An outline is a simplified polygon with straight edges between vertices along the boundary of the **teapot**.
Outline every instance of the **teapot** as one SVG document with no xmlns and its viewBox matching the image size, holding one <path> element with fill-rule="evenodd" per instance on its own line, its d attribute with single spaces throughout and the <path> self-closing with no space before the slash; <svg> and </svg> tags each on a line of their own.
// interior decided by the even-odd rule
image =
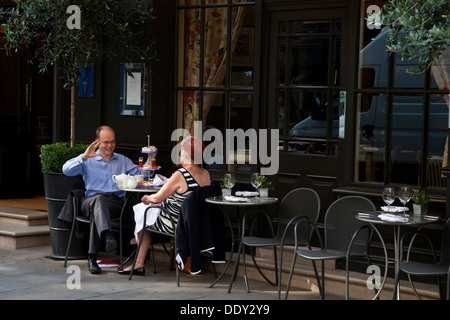
<svg viewBox="0 0 450 320">
<path fill-rule="evenodd" d="M 137 187 L 138 181 L 137 182 L 135 176 L 130 175 L 126 177 L 125 176 L 123 183 L 124 188 L 133 189 Z"/>
<path fill-rule="evenodd" d="M 126 180 L 128 180 L 129 175 L 123 173 L 119 175 L 114 175 L 112 176 L 112 180 L 116 183 L 119 189 L 122 188 L 126 187 L 124 183 L 125 183 Z"/>
</svg>

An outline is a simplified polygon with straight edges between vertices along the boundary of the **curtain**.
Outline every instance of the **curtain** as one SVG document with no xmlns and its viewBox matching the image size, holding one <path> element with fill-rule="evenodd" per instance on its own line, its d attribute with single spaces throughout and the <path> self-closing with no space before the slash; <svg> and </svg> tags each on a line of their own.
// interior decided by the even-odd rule
<svg viewBox="0 0 450 320">
<path fill-rule="evenodd" d="M 446 103 L 449 108 L 449 121 L 448 126 L 450 129 L 450 47 L 446 47 L 448 48 L 440 55 L 434 59 L 435 63 L 431 68 L 431 72 L 437 84 L 439 89 L 449 90 L 449 93 L 444 99 Z M 446 139 L 443 157 L 443 162 L 442 167 L 447 167 L 448 163 L 448 134 Z"/>
<path fill-rule="evenodd" d="M 226 73 L 226 64 L 228 52 L 232 54 L 239 35 L 241 30 L 245 9 L 244 7 L 234 7 L 232 12 L 231 31 L 231 48 L 227 52 L 227 8 L 205 9 L 204 34 L 204 74 L 203 85 L 207 87 L 221 86 Z M 190 10 L 186 10 L 185 45 L 184 78 L 184 86 L 194 88 L 200 86 L 200 54 L 201 50 L 200 46 L 201 32 L 201 9 L 194 9 Z M 199 92 L 195 89 L 183 92 L 184 121 L 184 125 L 187 130 L 193 134 L 193 123 L 199 119 Z M 206 92 L 204 96 L 203 105 L 203 115 L 202 119 L 206 119 L 216 94 L 212 92 Z"/>
</svg>

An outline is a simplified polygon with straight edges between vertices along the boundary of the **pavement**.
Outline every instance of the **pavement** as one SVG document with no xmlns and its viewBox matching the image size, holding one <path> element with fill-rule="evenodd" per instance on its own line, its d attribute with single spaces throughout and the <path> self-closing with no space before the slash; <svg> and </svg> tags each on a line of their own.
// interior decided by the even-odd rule
<svg viewBox="0 0 450 320">
<path fill-rule="evenodd" d="M 232 291 L 228 294 L 232 264 L 223 278 L 210 289 L 208 285 L 215 280 L 213 272 L 207 271 L 200 275 L 191 275 L 184 272 L 180 272 L 180 288 L 176 284 L 176 272 L 168 268 L 168 256 L 163 252 L 156 252 L 156 263 L 157 273 L 153 275 L 151 263 L 147 260 L 145 276 L 135 276 L 129 281 L 128 276 L 117 274 L 117 267 L 103 267 L 101 275 L 93 275 L 89 273 L 86 260 L 69 260 L 65 269 L 63 260 L 51 258 L 52 246 L 41 246 L 19 249 L 8 249 L 0 248 L 0 300 L 170 300 L 278 300 L 277 287 L 272 286 L 265 282 L 253 280 L 249 281 L 251 292 L 247 293 L 242 277 L 237 277 L 233 285 Z M 310 291 L 291 291 L 289 299 L 320 300 L 318 292 Z M 117 254 L 99 254 L 98 259 L 118 259 Z M 218 264 L 218 271 L 222 270 Z"/>
<path fill-rule="evenodd" d="M 326 301 L 321 301 L 317 291 L 291 288 L 288 301 L 278 300 L 277 288 L 265 282 L 249 279 L 251 293 L 247 293 L 243 277 L 238 275 L 233 284 L 232 291 L 228 293 L 231 269 L 214 287 L 209 288 L 210 283 L 215 280 L 214 274 L 207 271 L 200 275 L 192 275 L 180 272 L 180 288 L 176 284 L 176 273 L 168 268 L 168 256 L 163 252 L 156 253 L 157 274 L 152 273 L 151 262 L 146 262 L 146 276 L 134 276 L 130 281 L 127 276 L 118 274 L 116 267 L 102 268 L 102 274 L 94 275 L 89 273 L 86 260 L 69 260 L 67 268 L 63 266 L 64 260 L 51 258 L 51 245 L 19 249 L 0 249 L 0 305 L 2 310 L 15 310 L 22 315 L 28 314 L 35 316 L 38 309 L 21 303 L 23 300 L 38 301 L 39 309 L 57 316 L 61 310 L 70 310 L 74 313 L 87 312 L 83 307 L 77 309 L 72 306 L 64 309 L 63 304 L 74 300 L 93 301 L 105 300 L 108 305 L 101 305 L 101 318 L 126 315 L 126 311 L 137 312 L 131 315 L 147 314 L 155 312 L 171 319 L 201 318 L 224 319 L 246 318 L 261 319 L 280 319 L 299 312 L 310 315 L 312 310 L 322 317 L 328 315 L 346 313 L 346 318 L 352 319 L 361 316 L 360 312 L 348 312 L 352 310 L 382 310 L 377 308 L 379 303 L 387 304 L 390 315 L 412 315 L 424 307 L 423 303 L 398 301 L 400 308 L 393 308 L 394 301 L 376 301 L 364 300 L 342 301 L 343 297 L 327 293 Z M 435 312 L 439 307 L 444 311 L 449 306 L 435 301 L 431 306 Z M 98 259 L 118 259 L 117 255 L 98 255 Z M 12 300 L 21 301 L 13 307 Z M 56 300 L 60 301 L 56 305 L 51 302 Z M 89 314 L 95 309 L 90 307 Z M 145 304 L 139 304 L 143 299 Z"/>
</svg>

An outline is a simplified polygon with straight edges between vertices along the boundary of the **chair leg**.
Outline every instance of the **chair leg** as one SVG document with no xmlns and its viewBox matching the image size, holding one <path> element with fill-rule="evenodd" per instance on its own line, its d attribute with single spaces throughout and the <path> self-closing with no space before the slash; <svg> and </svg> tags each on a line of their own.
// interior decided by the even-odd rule
<svg viewBox="0 0 450 320">
<path fill-rule="evenodd" d="M 64 267 L 68 266 L 67 265 L 68 255 L 69 255 L 72 239 L 74 232 L 76 222 L 75 218 L 72 223 L 71 231 L 70 234 L 67 246 L 65 259 L 64 263 Z"/>
<path fill-rule="evenodd" d="M 277 270 L 277 266 L 276 251 L 274 253 L 275 266 L 275 270 L 276 274 L 275 273 L 276 280 L 275 284 L 269 279 L 268 279 L 259 267 L 254 256 L 253 252 L 252 250 L 251 255 L 252 259 L 254 264 L 256 268 L 260 274 L 269 284 L 273 286 L 278 284 L 278 280 L 277 275 L 278 274 Z M 274 250 L 276 250 L 276 247 L 274 247 Z"/>
<path fill-rule="evenodd" d="M 175 257 L 177 253 L 177 250 L 176 239 L 174 235 L 173 241 L 174 245 L 173 244 L 174 250 L 172 257 L 171 265 L 173 265 L 175 261 Z M 177 287 L 180 287 L 180 274 L 178 266 L 175 266 L 176 271 L 176 275 Z"/>
<path fill-rule="evenodd" d="M 250 293 L 250 291 L 248 283 L 247 272 L 246 267 L 245 250 L 245 245 L 243 245 L 243 264 L 244 280 L 246 286 L 247 292 L 248 293 Z M 253 253 L 251 252 L 252 257 L 253 257 Z"/>
<path fill-rule="evenodd" d="M 129 280 L 131 280 L 134 270 L 137 258 L 139 254 L 142 242 L 144 237 L 145 229 L 144 227 L 141 232 L 141 234 L 139 242 L 137 246 L 137 248 L 134 257 L 132 267 L 130 271 Z"/>
<path fill-rule="evenodd" d="M 447 291 L 446 289 L 446 300 L 450 300 L 450 266 L 449 269 L 447 276 L 446 283 L 447 281 L 446 287 Z"/>
<path fill-rule="evenodd" d="M 322 300 L 325 300 L 325 275 L 324 260 L 322 260 L 321 263 L 321 268 L 322 268 L 321 272 L 322 280 L 322 284 L 319 283 L 319 291 L 321 287 L 321 294 Z"/>
<path fill-rule="evenodd" d="M 294 252 L 293 259 L 291 265 L 291 267 L 286 289 L 284 300 L 287 300 L 289 291 L 292 278 L 295 265 L 297 257 L 297 254 L 298 253 Z M 280 299 L 280 294 L 281 286 L 280 281 L 278 285 L 279 289 L 279 301 Z M 281 268 L 280 271 L 281 273 Z"/>
<path fill-rule="evenodd" d="M 154 274 L 158 273 L 156 271 L 156 265 L 154 253 L 155 252 L 153 242 L 152 240 L 151 247 L 151 257 L 153 269 L 153 274 Z"/>
</svg>

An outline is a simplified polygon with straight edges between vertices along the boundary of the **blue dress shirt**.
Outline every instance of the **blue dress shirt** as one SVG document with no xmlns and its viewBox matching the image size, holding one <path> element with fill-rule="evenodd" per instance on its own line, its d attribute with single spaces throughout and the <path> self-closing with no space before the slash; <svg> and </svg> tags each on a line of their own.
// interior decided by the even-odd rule
<svg viewBox="0 0 450 320">
<path fill-rule="evenodd" d="M 125 196 L 125 191 L 120 191 L 117 186 L 117 185 L 112 179 L 112 175 L 119 175 L 123 173 L 130 174 L 139 174 L 139 167 L 135 164 L 127 157 L 117 153 L 113 153 L 110 161 L 105 161 L 101 156 L 101 155 L 83 160 L 82 155 L 76 157 L 67 161 L 63 166 L 63 173 L 68 176 L 82 175 L 85 185 L 86 190 L 85 195 L 87 197 L 91 196 L 97 193 L 114 193 L 123 199 Z"/>
</svg>

